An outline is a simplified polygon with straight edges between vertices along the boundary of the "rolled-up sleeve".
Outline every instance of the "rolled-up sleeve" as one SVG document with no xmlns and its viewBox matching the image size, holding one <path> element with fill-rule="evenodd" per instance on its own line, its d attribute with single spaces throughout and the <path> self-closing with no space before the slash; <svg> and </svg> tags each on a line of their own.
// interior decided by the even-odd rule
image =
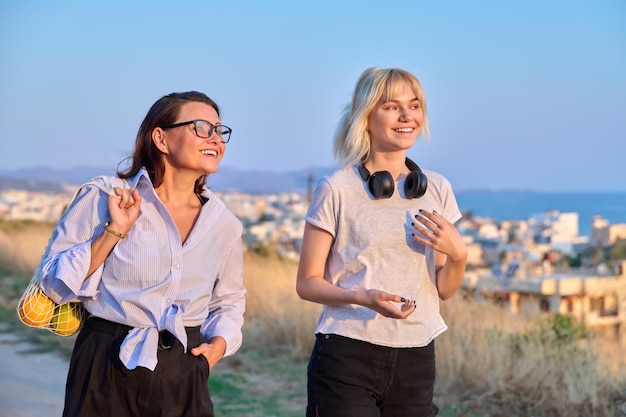
<svg viewBox="0 0 626 417">
<path fill-rule="evenodd" d="M 102 265 L 86 280 L 91 260 L 91 242 L 95 236 L 102 233 L 107 214 L 106 195 L 102 196 L 100 190 L 95 187 L 86 186 L 79 190 L 75 198 L 64 212 L 53 231 L 50 241 L 42 259 L 41 268 L 41 284 L 43 291 L 57 303 L 62 303 L 84 297 L 91 297 L 95 296 L 99 278 L 102 274 Z"/>
<path fill-rule="evenodd" d="M 243 254 L 241 238 L 237 238 L 233 243 L 225 259 L 218 278 L 217 278 L 209 307 L 209 316 L 202 326 L 201 331 L 207 341 L 216 336 L 221 336 L 226 340 L 227 346 L 224 357 L 234 354 L 242 344 L 242 329 L 244 321 L 245 303 L 245 292 L 243 277 Z"/>
</svg>

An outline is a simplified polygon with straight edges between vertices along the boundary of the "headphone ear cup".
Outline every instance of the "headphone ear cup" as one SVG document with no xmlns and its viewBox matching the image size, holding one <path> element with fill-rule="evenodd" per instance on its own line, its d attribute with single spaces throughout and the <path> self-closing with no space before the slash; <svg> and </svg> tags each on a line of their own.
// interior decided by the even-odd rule
<svg viewBox="0 0 626 417">
<path fill-rule="evenodd" d="M 427 189 L 427 185 L 428 181 L 426 175 L 421 172 L 421 170 L 416 170 L 410 172 L 407 176 L 405 183 L 405 194 L 408 199 L 418 198 L 422 197 L 425 193 Z"/>
<path fill-rule="evenodd" d="M 394 182 L 393 178 L 389 172 L 385 171 L 380 171 L 371 175 L 368 181 L 368 185 L 369 189 L 373 196 L 377 199 L 384 199 L 389 198 L 393 195 L 394 189 Z"/>
</svg>

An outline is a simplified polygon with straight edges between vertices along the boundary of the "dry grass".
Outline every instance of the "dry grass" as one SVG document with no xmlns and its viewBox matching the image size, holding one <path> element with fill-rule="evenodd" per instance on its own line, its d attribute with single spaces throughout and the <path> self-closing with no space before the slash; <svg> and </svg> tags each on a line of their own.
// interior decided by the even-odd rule
<svg viewBox="0 0 626 417">
<path fill-rule="evenodd" d="M 495 416 L 528 415 L 557 416 L 617 416 L 626 405 L 626 358 L 615 334 L 594 335 L 565 316 L 540 316 L 529 321 L 504 311 L 498 306 L 486 303 L 475 303 L 457 298 L 443 304 L 443 313 L 451 329 L 437 340 L 438 374 L 437 394 L 451 402 L 462 401 Z"/>
<path fill-rule="evenodd" d="M 450 328 L 436 341 L 438 374 L 435 398 L 439 404 L 457 405 L 466 410 L 475 410 L 475 415 L 508 416 L 626 416 L 626 337 L 619 338 L 614 331 L 581 334 L 576 324 L 558 317 L 548 316 L 529 320 L 508 313 L 498 306 L 483 302 L 473 302 L 458 296 L 442 304 L 442 312 Z M 295 280 L 297 264 L 274 255 L 264 256 L 252 253 L 245 253 L 245 281 L 248 292 L 243 352 L 256 351 L 259 346 L 271 354 L 280 355 L 282 362 L 297 361 L 299 371 L 310 351 L 319 306 L 300 300 L 295 293 Z M 0 270 L 26 276 L 34 270 L 46 244 L 51 230 L 51 225 L 33 223 L 11 224 L 0 222 Z M 285 375 L 282 388 L 302 390 L 302 382 L 306 375 Z M 245 366 L 234 361 L 233 366 Z"/>
<path fill-rule="evenodd" d="M 579 326 L 565 317 L 543 316 L 530 320 L 509 313 L 495 304 L 465 300 L 460 295 L 442 304 L 442 312 L 450 328 L 436 341 L 438 375 L 436 389 L 437 400 L 442 404 L 457 404 L 494 416 L 609 416 L 626 415 L 626 347 L 614 333 L 577 333 Z M 263 340 L 266 345 L 290 346 L 295 359 L 305 358 L 310 352 L 318 306 L 300 300 L 295 293 L 296 264 L 273 256 L 263 257 L 247 253 L 245 267 L 248 292 L 247 326 L 252 340 Z"/>
<path fill-rule="evenodd" d="M 298 265 L 293 261 L 278 258 L 274 253 L 264 257 L 248 251 L 244 259 L 245 283 L 247 291 L 246 324 L 245 328 L 246 334 L 256 340 L 262 340 L 273 345 L 277 345 L 288 348 L 294 358 L 301 358 L 309 354 L 313 343 L 316 324 L 316 317 L 320 309 L 318 305 L 303 301 L 295 293 L 295 279 Z"/>
<path fill-rule="evenodd" d="M 0 271 L 15 273 L 20 275 L 27 276 L 32 274 L 39 262 L 47 244 L 53 228 L 53 224 L 37 222 L 13 222 L 0 220 Z"/>
</svg>

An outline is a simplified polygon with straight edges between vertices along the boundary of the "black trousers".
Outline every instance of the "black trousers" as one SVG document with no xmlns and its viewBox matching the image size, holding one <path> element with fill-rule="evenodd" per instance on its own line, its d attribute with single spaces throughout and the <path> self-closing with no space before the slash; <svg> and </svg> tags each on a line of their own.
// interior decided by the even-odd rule
<svg viewBox="0 0 626 417">
<path fill-rule="evenodd" d="M 161 332 L 159 344 L 172 347 L 158 350 L 158 364 L 153 372 L 141 366 L 129 371 L 120 361 L 119 352 L 121 344 L 131 327 L 90 316 L 79 334 L 73 350 L 67 381 L 63 417 L 214 417 L 213 404 L 208 390 L 209 364 L 204 355 L 194 356 L 190 353 L 185 353 L 180 342 L 168 332 Z M 198 326 L 187 329 L 189 349 L 204 342 Z"/>
<path fill-rule="evenodd" d="M 407 348 L 394 348 L 381 346 L 333 334 L 317 334 L 315 343 L 308 366 L 308 401 L 306 417 L 435 417 L 439 410 L 433 402 L 433 394 L 435 378 L 435 358 L 434 341 L 425 347 Z"/>
</svg>

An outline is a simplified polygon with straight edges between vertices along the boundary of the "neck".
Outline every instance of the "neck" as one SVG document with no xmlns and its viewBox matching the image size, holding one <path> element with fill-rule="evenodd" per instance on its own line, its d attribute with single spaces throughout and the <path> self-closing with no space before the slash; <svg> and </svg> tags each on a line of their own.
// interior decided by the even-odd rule
<svg viewBox="0 0 626 417">
<path fill-rule="evenodd" d="M 380 154 L 372 153 L 368 159 L 364 163 L 365 166 L 371 173 L 381 171 L 388 171 L 396 181 L 400 180 L 410 172 L 409 168 L 406 165 L 406 153 L 399 153 L 389 154 L 391 153 Z"/>
<path fill-rule="evenodd" d="M 199 201 L 195 193 L 195 183 L 197 177 L 190 175 L 185 175 L 181 173 L 173 174 L 166 170 L 162 184 L 155 189 L 156 194 L 158 195 L 162 202 L 177 206 L 190 205 L 196 205 Z"/>
</svg>

